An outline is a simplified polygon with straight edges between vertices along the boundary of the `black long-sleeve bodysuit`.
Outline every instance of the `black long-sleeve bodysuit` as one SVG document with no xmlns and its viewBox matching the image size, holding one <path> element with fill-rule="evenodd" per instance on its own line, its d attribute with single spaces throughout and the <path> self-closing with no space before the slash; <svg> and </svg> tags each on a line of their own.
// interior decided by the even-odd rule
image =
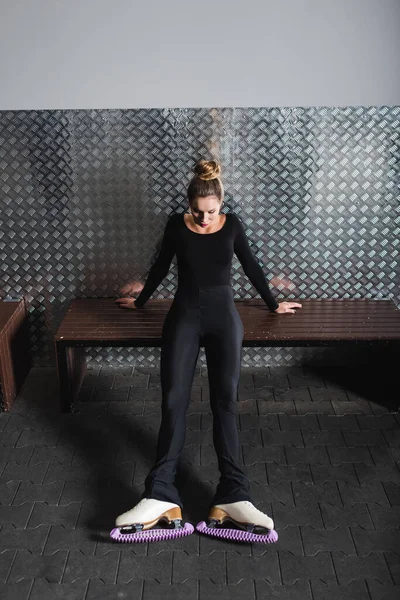
<svg viewBox="0 0 400 600">
<path fill-rule="evenodd" d="M 156 260 L 149 272 L 143 289 L 135 302 L 136 307 L 142 307 L 150 297 L 167 274 L 174 256 L 176 252 L 178 265 L 178 279 L 179 285 L 193 284 L 201 286 L 207 286 L 230 285 L 230 275 L 233 252 L 237 255 L 245 273 L 271 311 L 275 310 L 279 305 L 272 295 L 261 268 L 250 249 L 244 227 L 235 213 L 227 213 L 224 226 L 215 233 L 207 234 L 196 233 L 189 229 L 184 221 L 183 213 L 171 215 L 166 225 L 160 251 Z"/>
<path fill-rule="evenodd" d="M 177 466 L 186 436 L 186 414 L 200 346 L 204 346 L 207 362 L 211 410 L 213 414 L 213 439 L 221 477 L 211 505 L 250 499 L 249 480 L 239 464 L 240 449 L 237 420 L 237 406 L 244 328 L 233 299 L 233 291 L 230 285 L 230 272 L 233 253 L 237 255 L 244 271 L 271 311 L 275 310 L 279 305 L 272 295 L 260 266 L 250 249 L 243 225 L 235 214 L 228 212 L 223 227 L 214 233 L 206 234 L 197 233 L 189 229 L 181 212 L 170 217 L 166 225 L 160 251 L 148 274 L 144 287 L 134 304 L 140 309 L 156 289 L 167 273 L 176 252 L 178 267 L 178 287 L 162 328 L 161 360 L 160 367 L 162 398 L 162 418 L 157 442 L 156 461 L 146 478 L 142 498 L 154 498 L 182 505 L 175 481 Z"/>
</svg>

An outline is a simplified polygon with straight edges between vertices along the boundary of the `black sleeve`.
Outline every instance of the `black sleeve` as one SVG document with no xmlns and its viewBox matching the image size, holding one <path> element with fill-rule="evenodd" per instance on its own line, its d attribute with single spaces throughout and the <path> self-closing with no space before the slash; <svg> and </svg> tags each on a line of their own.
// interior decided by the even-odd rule
<svg viewBox="0 0 400 600">
<path fill-rule="evenodd" d="M 164 232 L 158 256 L 148 272 L 147 278 L 143 288 L 139 295 L 135 301 L 135 306 L 139 308 L 143 306 L 157 288 L 168 272 L 175 252 L 174 218 L 173 214 L 167 222 Z"/>
<path fill-rule="evenodd" d="M 235 214 L 236 228 L 236 232 L 234 240 L 234 251 L 238 258 L 243 268 L 244 272 L 265 302 L 270 310 L 274 311 L 279 307 L 279 303 L 274 298 L 270 290 L 267 282 L 264 276 L 263 270 L 257 261 L 250 248 L 243 224 Z"/>
</svg>

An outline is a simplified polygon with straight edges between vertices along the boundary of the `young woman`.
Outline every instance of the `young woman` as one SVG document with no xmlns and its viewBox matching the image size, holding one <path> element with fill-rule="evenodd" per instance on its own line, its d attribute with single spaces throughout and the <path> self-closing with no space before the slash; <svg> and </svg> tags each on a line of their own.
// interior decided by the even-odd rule
<svg viewBox="0 0 400 600">
<path fill-rule="evenodd" d="M 234 213 L 220 214 L 224 192 L 220 176 L 220 165 L 215 161 L 200 160 L 195 166 L 195 174 L 188 187 L 189 214 L 173 214 L 166 224 L 161 248 L 156 261 L 151 268 L 144 286 L 137 282 L 128 283 L 120 291 L 125 295 L 141 291 L 136 300 L 126 297 L 116 300 L 120 307 L 141 310 L 168 272 L 173 256 L 177 254 L 178 270 L 178 287 L 163 325 L 160 368 L 162 395 L 162 418 L 157 442 L 156 461 L 145 481 L 145 489 L 139 503 L 130 510 L 117 517 L 111 536 L 116 540 L 133 542 L 162 539 L 191 534 L 194 526 L 182 522 L 182 504 L 175 483 L 175 476 L 186 433 L 186 416 L 200 345 L 204 345 L 207 362 L 210 392 L 210 403 L 213 415 L 213 440 L 218 459 L 220 478 L 210 509 L 207 522 L 202 521 L 195 528 L 203 533 L 220 537 L 270 543 L 278 539 L 272 519 L 254 506 L 251 501 L 249 479 L 239 465 L 240 448 L 237 421 L 237 406 L 244 328 L 234 303 L 230 279 L 232 256 L 236 254 L 245 272 L 272 313 L 293 313 L 302 305 L 294 302 L 277 302 L 272 295 L 259 264 L 250 250 L 243 225 Z"/>
</svg>

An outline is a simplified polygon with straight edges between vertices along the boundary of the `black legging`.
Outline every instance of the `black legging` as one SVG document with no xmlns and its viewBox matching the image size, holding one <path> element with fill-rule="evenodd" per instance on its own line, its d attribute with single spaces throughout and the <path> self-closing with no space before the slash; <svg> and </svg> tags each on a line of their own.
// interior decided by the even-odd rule
<svg viewBox="0 0 400 600">
<path fill-rule="evenodd" d="M 241 500 L 250 500 L 249 480 L 238 464 L 240 448 L 237 420 L 238 389 L 242 355 L 243 325 L 234 303 L 232 287 L 225 285 L 187 288 L 179 287 L 163 324 L 161 354 L 162 417 L 157 443 L 156 461 L 146 478 L 142 498 L 153 498 L 175 503 L 182 507 L 179 493 L 175 485 L 175 477 L 179 458 L 184 445 L 186 430 L 186 416 L 200 345 L 204 345 L 207 362 L 210 392 L 210 403 L 213 414 L 213 440 L 218 459 L 218 465 L 221 476 L 212 504 L 235 502 Z"/>
</svg>

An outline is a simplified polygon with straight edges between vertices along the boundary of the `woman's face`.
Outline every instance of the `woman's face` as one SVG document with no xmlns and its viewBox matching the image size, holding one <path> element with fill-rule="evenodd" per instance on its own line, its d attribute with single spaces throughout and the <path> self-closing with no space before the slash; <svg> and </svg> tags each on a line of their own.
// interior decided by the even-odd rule
<svg viewBox="0 0 400 600">
<path fill-rule="evenodd" d="M 215 223 L 218 218 L 220 207 L 220 201 L 216 195 L 211 195 L 204 197 L 196 197 L 193 201 L 190 206 L 194 221 L 200 226 L 207 226 Z"/>
</svg>

